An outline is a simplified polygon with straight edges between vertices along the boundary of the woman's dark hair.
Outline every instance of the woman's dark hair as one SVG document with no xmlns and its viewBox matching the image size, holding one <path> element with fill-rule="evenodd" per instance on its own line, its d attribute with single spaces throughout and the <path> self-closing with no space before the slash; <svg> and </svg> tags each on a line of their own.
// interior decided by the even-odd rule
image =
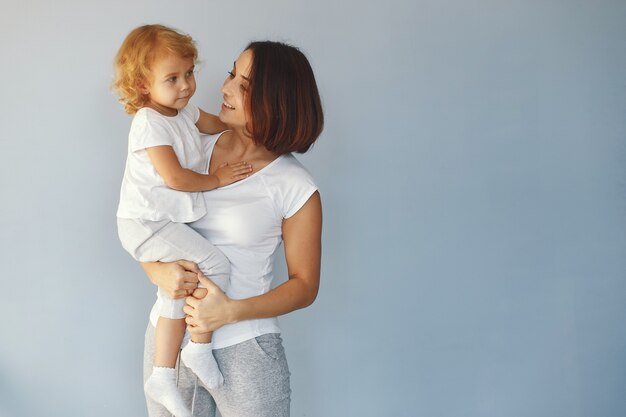
<svg viewBox="0 0 626 417">
<path fill-rule="evenodd" d="M 247 98 L 251 115 L 250 125 L 247 129 L 256 143 L 279 155 L 291 152 L 305 153 L 319 136 L 323 129 L 323 113 L 319 94 L 312 69 L 305 55 L 295 47 L 284 43 L 269 41 L 250 42 L 246 49 L 254 52 L 249 77 L 251 81 Z"/>
</svg>

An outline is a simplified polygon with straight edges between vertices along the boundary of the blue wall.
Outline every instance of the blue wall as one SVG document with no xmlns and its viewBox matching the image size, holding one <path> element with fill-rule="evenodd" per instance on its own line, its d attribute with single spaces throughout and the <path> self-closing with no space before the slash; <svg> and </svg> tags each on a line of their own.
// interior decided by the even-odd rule
<svg viewBox="0 0 626 417">
<path fill-rule="evenodd" d="M 140 24 L 159 21 L 191 33 L 199 44 L 202 62 L 195 103 L 210 111 L 218 110 L 220 84 L 240 50 L 250 39 L 273 38 L 298 44 L 312 60 L 328 117 L 325 132 L 312 151 L 301 158 L 320 183 L 325 212 L 322 291 L 313 307 L 281 318 L 292 375 L 292 416 L 592 417 L 626 415 L 626 73 L 626 4 L 622 1 L 356 1 L 194 1 L 80 2 L 8 1 L 0 17 L 1 78 L 0 121 L 1 131 L 0 280 L 0 416 L 145 416 L 141 384 L 142 338 L 155 289 L 118 245 L 114 220 L 130 121 L 109 91 L 112 58 L 127 31 Z"/>
</svg>

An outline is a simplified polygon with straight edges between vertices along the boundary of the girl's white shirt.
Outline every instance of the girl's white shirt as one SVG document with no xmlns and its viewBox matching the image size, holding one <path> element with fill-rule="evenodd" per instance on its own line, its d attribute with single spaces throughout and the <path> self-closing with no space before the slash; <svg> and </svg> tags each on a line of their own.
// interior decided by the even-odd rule
<svg viewBox="0 0 626 417">
<path fill-rule="evenodd" d="M 153 166 L 145 148 L 164 145 L 172 146 L 181 166 L 199 173 L 204 173 L 208 164 L 208 158 L 204 144 L 205 138 L 201 138 L 198 130 L 195 124 L 199 118 L 199 109 L 192 105 L 188 105 L 172 117 L 165 116 L 150 108 L 142 108 L 135 115 L 132 122 L 129 135 L 127 160 L 121 188 L 117 217 L 133 219 L 138 218 L 152 221 L 167 220 L 180 223 L 192 222 L 202 217 L 206 212 L 204 200 L 201 193 L 183 192 L 169 188 Z"/>
</svg>

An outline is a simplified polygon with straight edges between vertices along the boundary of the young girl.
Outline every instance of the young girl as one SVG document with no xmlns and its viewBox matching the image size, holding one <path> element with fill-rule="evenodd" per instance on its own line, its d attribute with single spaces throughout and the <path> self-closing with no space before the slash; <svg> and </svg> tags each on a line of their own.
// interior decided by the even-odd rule
<svg viewBox="0 0 626 417">
<path fill-rule="evenodd" d="M 209 161 L 204 151 L 199 132 L 216 133 L 226 128 L 217 118 L 188 103 L 195 91 L 194 65 L 197 58 L 197 50 L 191 37 L 160 25 L 146 25 L 133 30 L 124 41 L 115 59 L 116 76 L 114 84 L 127 113 L 134 115 L 129 135 L 128 154 L 117 214 L 119 235 L 123 246 L 137 261 L 174 261 L 180 259 L 191 260 L 224 291 L 230 272 L 230 264 L 223 254 L 186 224 L 202 217 L 206 212 L 203 197 L 198 193 L 233 183 L 248 176 L 253 167 L 244 162 L 222 164 L 214 175 L 205 175 Z M 157 294 L 160 316 L 156 325 L 156 351 L 153 371 L 144 387 L 147 395 L 164 406 L 177 417 L 192 416 L 176 387 L 175 365 L 185 330 L 184 298 L 173 299 L 159 287 Z M 181 352 L 181 359 L 209 389 L 223 384 L 223 378 L 212 354 L 211 333 L 194 336 Z"/>
</svg>

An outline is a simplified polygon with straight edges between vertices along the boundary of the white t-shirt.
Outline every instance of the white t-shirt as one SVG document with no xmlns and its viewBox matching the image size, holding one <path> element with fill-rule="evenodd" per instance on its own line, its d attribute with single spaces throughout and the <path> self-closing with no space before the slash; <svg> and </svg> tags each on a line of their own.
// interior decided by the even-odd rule
<svg viewBox="0 0 626 417">
<path fill-rule="evenodd" d="M 282 241 L 282 221 L 296 213 L 317 189 L 312 177 L 291 153 L 279 157 L 264 168 L 241 181 L 218 189 L 202 193 L 208 210 L 206 215 L 190 225 L 224 253 L 231 263 L 231 277 L 226 293 L 231 299 L 242 299 L 264 294 L 270 290 L 273 277 L 273 267 L 276 251 Z M 280 333 L 277 317 L 244 321 L 222 327 L 213 334 L 213 343 L 215 348 L 227 347 L 267 333 Z M 209 159 L 219 135 L 205 137 Z M 158 318 L 158 307 L 155 303 L 151 313 L 151 320 L 154 325 Z"/>
<path fill-rule="evenodd" d="M 200 219 L 206 212 L 204 201 L 201 194 L 174 190 L 167 186 L 152 164 L 145 148 L 164 145 L 172 146 L 181 166 L 200 173 L 205 172 L 208 164 L 208 158 L 199 132 L 195 124 L 199 118 L 199 110 L 196 106 L 188 105 L 172 117 L 165 116 L 150 108 L 142 108 L 134 115 L 129 135 L 128 154 L 121 189 L 117 217 L 124 218 L 139 218 L 152 221 L 169 220 L 173 222 L 185 223 Z"/>
</svg>

